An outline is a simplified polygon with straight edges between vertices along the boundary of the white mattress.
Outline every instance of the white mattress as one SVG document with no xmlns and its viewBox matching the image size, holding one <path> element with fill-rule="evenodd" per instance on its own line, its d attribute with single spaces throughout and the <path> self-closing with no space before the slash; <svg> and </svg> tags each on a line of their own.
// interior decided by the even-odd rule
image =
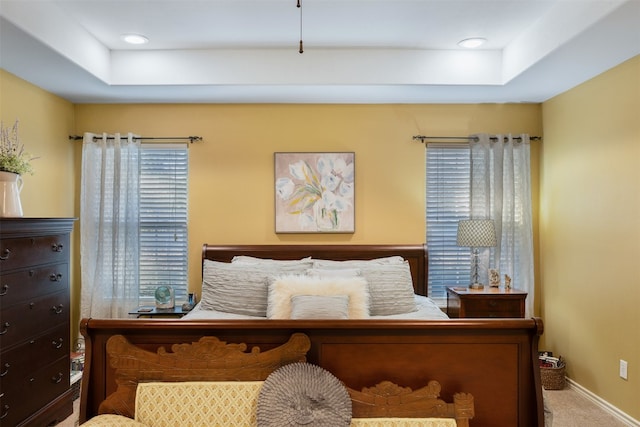
<svg viewBox="0 0 640 427">
<path fill-rule="evenodd" d="M 402 319 L 415 320 L 419 319 L 426 320 L 439 320 L 448 319 L 448 317 L 430 298 L 419 295 L 415 295 L 416 304 L 419 310 L 413 312 L 401 314 L 385 316 L 370 316 L 370 319 Z M 199 302 L 194 309 L 181 319 L 186 320 L 219 319 L 266 319 L 266 317 L 257 317 L 230 313 L 213 310 L 203 310 Z"/>
</svg>

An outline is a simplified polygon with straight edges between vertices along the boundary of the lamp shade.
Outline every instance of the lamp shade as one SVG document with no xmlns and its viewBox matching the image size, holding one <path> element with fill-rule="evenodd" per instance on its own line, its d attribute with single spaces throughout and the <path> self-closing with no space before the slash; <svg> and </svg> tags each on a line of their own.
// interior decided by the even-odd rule
<svg viewBox="0 0 640 427">
<path fill-rule="evenodd" d="M 457 243 L 458 246 L 471 247 L 493 247 L 497 244 L 494 224 L 493 220 L 483 219 L 473 219 L 471 220 L 462 220 L 458 222 Z"/>
</svg>

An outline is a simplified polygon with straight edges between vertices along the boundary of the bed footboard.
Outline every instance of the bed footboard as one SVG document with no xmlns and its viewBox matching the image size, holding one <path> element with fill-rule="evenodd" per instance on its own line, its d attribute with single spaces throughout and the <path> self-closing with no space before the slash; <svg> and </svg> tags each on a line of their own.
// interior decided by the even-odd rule
<svg viewBox="0 0 640 427">
<path fill-rule="evenodd" d="M 213 336 L 228 343 L 245 343 L 248 348 L 257 347 L 263 352 L 286 343 L 294 333 L 302 332 L 311 340 L 306 362 L 317 364 L 330 371 L 350 388 L 358 390 L 387 380 L 416 390 L 434 378 L 442 385 L 442 400 L 454 401 L 453 391 L 463 391 L 474 396 L 475 411 L 472 426 L 543 426 L 542 392 L 537 360 L 538 340 L 543 330 L 541 319 L 459 319 L 442 321 L 364 320 L 246 320 L 207 321 L 187 320 L 111 320 L 83 319 L 80 324 L 86 347 L 85 370 L 82 383 L 81 422 L 98 414 L 99 405 L 117 389 L 115 374 L 107 350 L 107 340 L 114 335 L 122 335 L 131 343 L 145 350 L 154 351 L 161 347 L 170 348 L 175 344 L 198 342 L 202 337 Z"/>
</svg>

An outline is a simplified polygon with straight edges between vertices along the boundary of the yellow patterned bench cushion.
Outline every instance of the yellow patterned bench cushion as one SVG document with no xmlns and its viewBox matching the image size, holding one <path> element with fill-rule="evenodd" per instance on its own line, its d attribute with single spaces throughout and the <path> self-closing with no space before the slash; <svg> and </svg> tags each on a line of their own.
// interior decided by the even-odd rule
<svg viewBox="0 0 640 427">
<path fill-rule="evenodd" d="M 257 401 L 263 381 L 216 381 L 214 382 L 161 382 L 139 383 L 136 395 L 135 420 L 150 427 L 172 427 L 179 426 L 184 427 L 207 426 L 256 426 Z"/>
<path fill-rule="evenodd" d="M 111 414 L 103 414 L 94 417 L 82 424 L 83 427 L 148 427 L 143 424 L 124 416 Z"/>
<path fill-rule="evenodd" d="M 257 427 L 257 408 L 259 393 L 264 381 L 215 381 L 213 382 L 151 382 L 138 384 L 136 396 L 135 420 L 123 416 L 107 414 L 96 416 L 82 425 L 84 427 L 171 427 L 232 426 Z M 352 418 L 350 427 L 456 427 L 455 419 L 423 418 Z"/>
<path fill-rule="evenodd" d="M 351 422 L 351 427 L 456 427 L 457 424 L 455 419 L 427 418 L 353 418 Z"/>
</svg>

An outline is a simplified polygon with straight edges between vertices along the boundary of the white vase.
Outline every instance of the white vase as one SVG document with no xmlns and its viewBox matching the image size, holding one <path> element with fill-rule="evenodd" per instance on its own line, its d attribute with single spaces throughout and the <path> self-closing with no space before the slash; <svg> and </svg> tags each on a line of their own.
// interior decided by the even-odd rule
<svg viewBox="0 0 640 427">
<path fill-rule="evenodd" d="M 20 199 L 20 193 L 22 189 L 23 183 L 21 176 L 10 172 L 0 171 L 0 217 L 23 217 L 23 212 Z"/>
</svg>

